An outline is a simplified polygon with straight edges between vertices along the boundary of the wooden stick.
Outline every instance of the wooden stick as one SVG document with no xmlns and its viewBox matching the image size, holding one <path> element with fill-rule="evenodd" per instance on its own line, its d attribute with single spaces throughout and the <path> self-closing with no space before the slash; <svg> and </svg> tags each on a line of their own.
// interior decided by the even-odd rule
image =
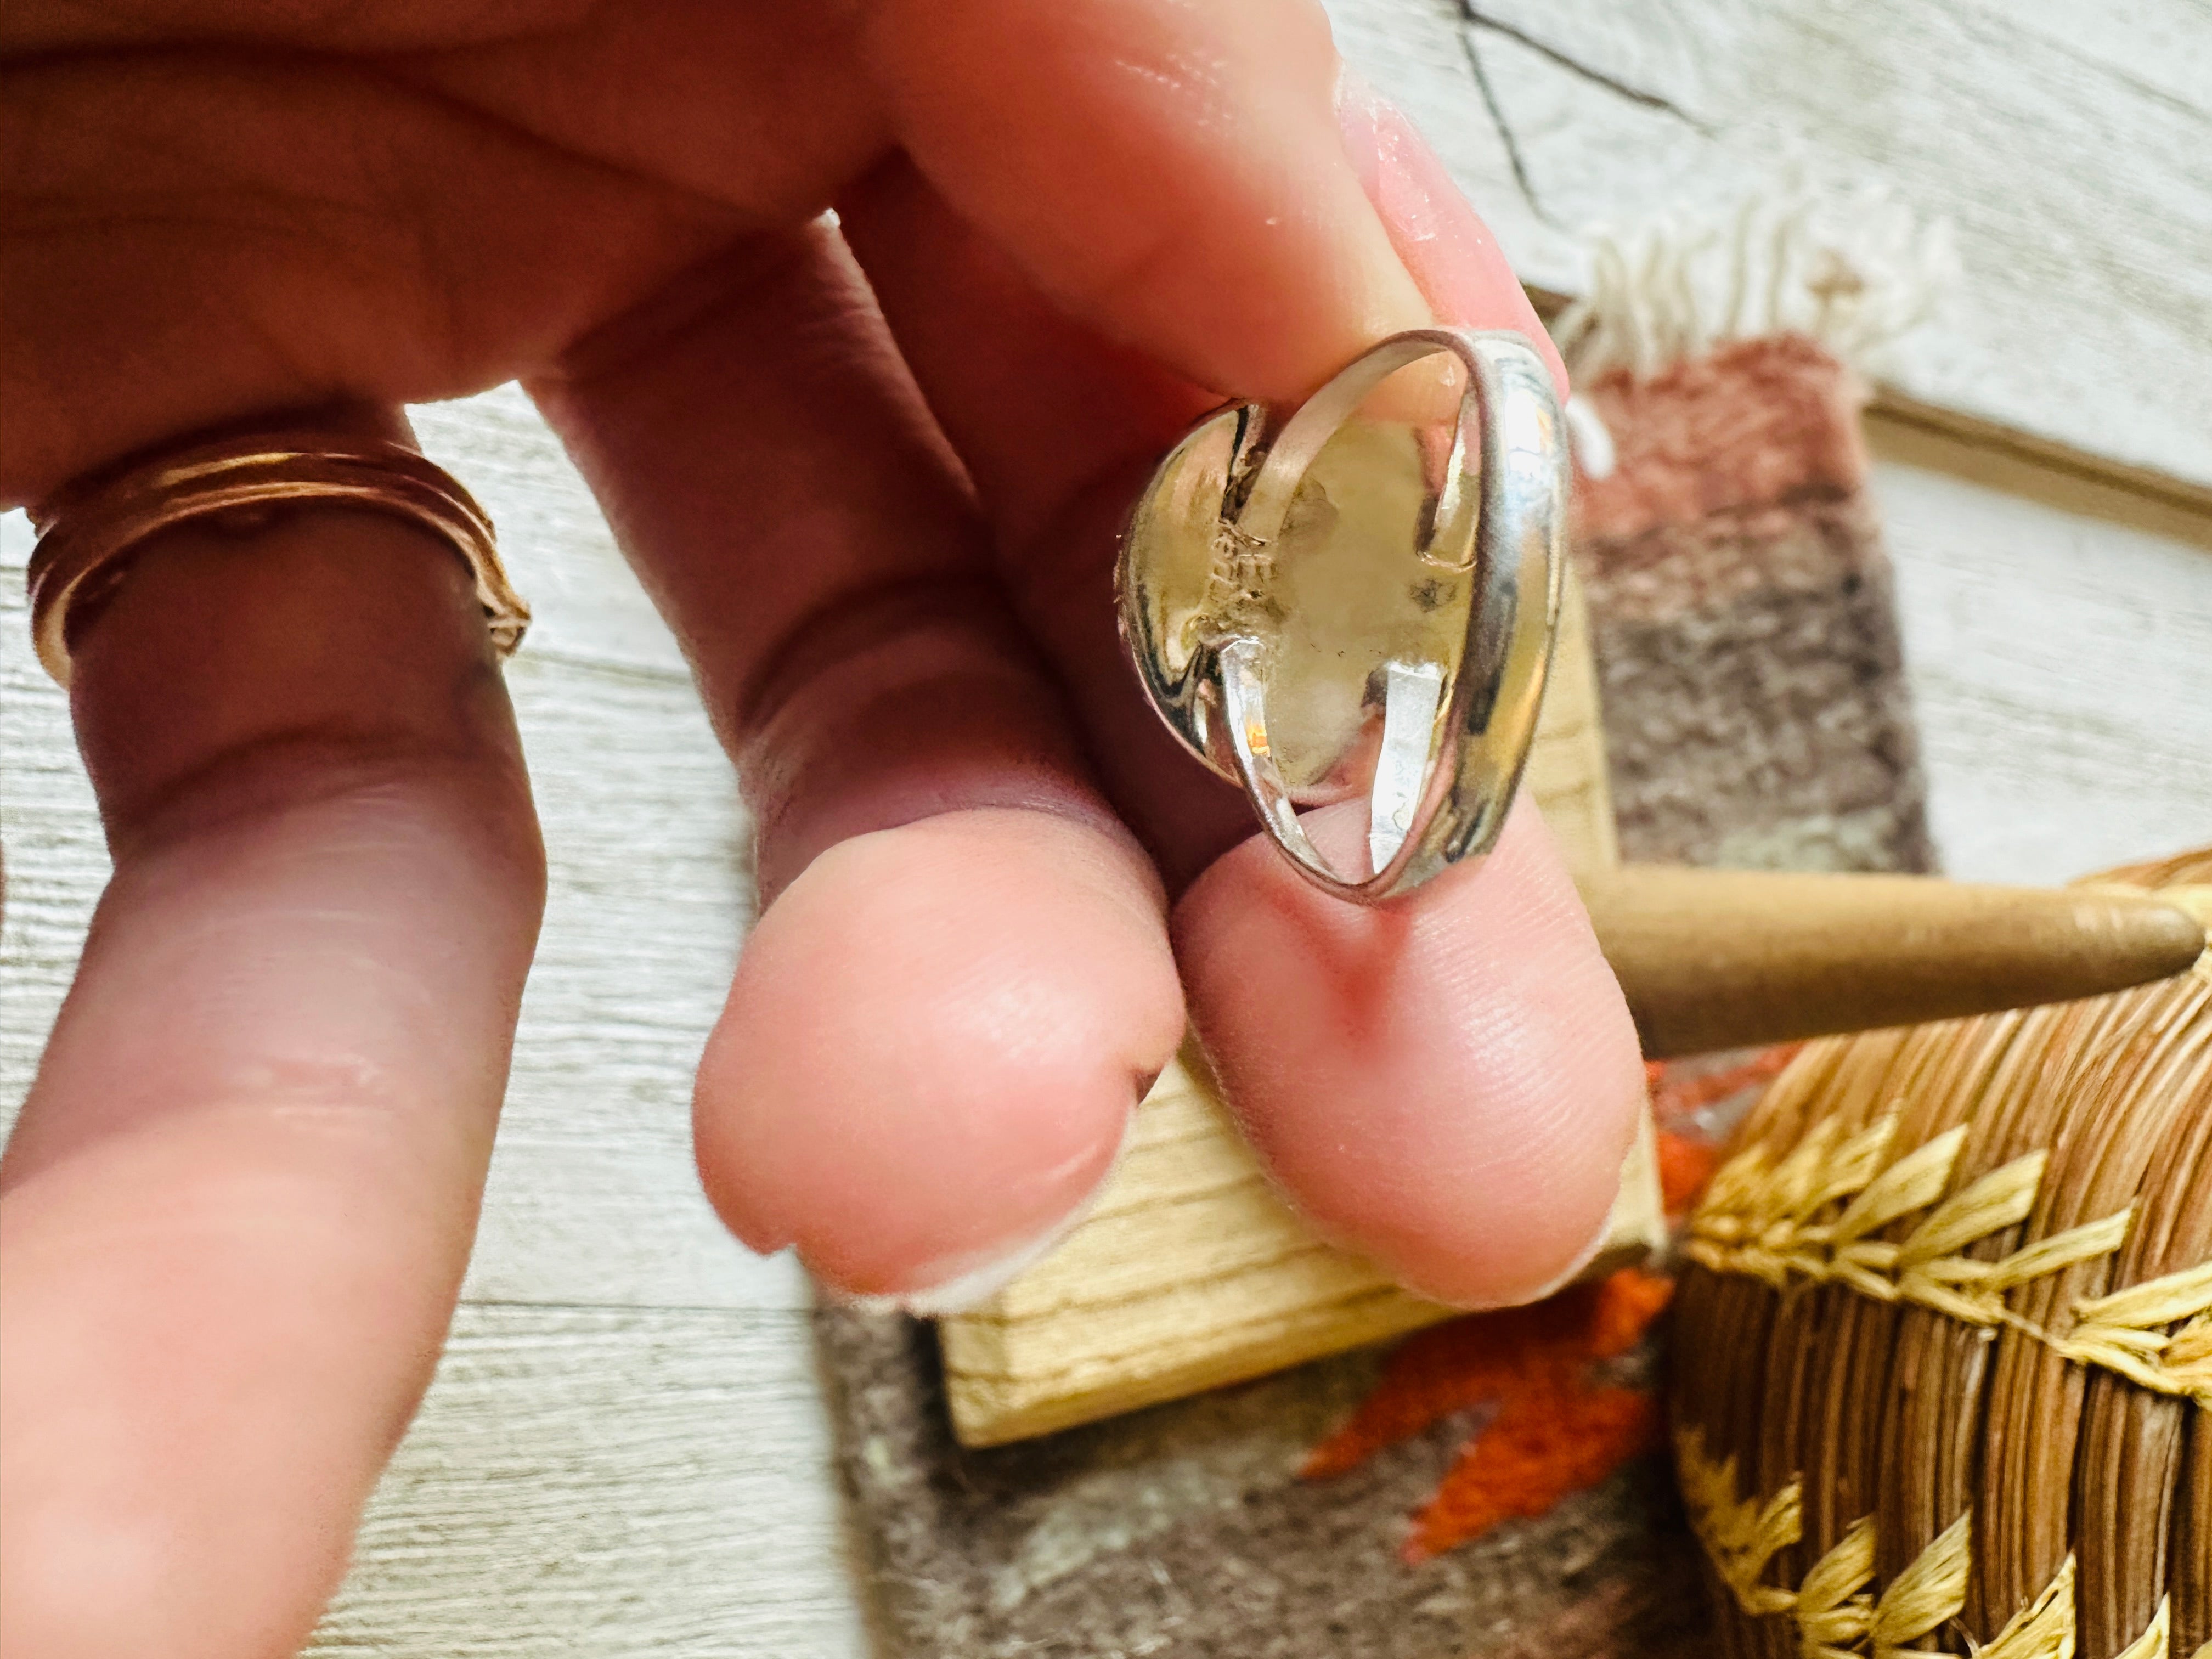
<svg viewBox="0 0 2212 1659">
<path fill-rule="evenodd" d="M 1602 950 L 1619 976 L 1648 1056 L 1658 1058 L 1982 1013 L 2117 991 L 2186 970 L 2207 948 L 2206 926 L 2186 911 L 2148 896 L 2106 889 L 2043 890 L 1959 884 L 1920 876 L 1789 874 L 1626 865 L 1578 878 Z"/>
</svg>

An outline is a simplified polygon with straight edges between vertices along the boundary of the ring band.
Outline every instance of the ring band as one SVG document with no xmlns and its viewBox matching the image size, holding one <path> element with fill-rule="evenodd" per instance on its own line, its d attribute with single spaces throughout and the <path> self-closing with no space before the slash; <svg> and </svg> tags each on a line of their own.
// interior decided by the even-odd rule
<svg viewBox="0 0 2212 1659">
<path fill-rule="evenodd" d="M 1231 405 L 1201 421 L 1164 460 L 1131 516 L 1117 571 L 1122 636 L 1152 704 L 1183 745 L 1218 775 L 1242 786 L 1270 840 L 1309 880 L 1340 899 L 1370 904 L 1406 894 L 1454 864 L 1486 853 L 1502 828 L 1534 738 L 1563 589 L 1569 471 L 1564 424 L 1548 364 L 1519 333 L 1436 328 L 1395 334 L 1353 362 L 1285 419 L 1257 404 Z M 1342 504 L 1313 482 L 1324 452 L 1384 380 L 1405 367 L 1439 354 L 1455 359 L 1466 375 L 1449 442 L 1426 447 L 1402 423 L 1396 452 L 1370 448 L 1335 480 Z M 1333 659 L 1366 681 L 1353 739 L 1300 789 L 1285 779 L 1285 732 L 1271 725 L 1271 704 L 1305 716 L 1330 705 L 1315 678 L 1276 695 L 1302 651 L 1308 664 Z M 1340 874 L 1309 842 L 1297 806 L 1341 797 L 1352 754 L 1371 757 L 1367 844 L 1370 874 Z M 1323 578 L 1309 574 L 1340 507 L 1373 490 L 1376 456 L 1420 465 L 1426 498 L 1381 535 L 1370 514 Z M 1442 637 L 1437 619 L 1458 616 L 1466 615 L 1458 637 Z"/>
<path fill-rule="evenodd" d="M 531 618 L 527 607 L 513 588 L 498 557 L 491 520 L 466 489 L 441 467 L 397 442 L 322 432 L 285 431 L 225 440 L 155 458 L 116 476 L 99 477 L 63 491 L 33 516 L 40 538 L 26 573 L 33 641 L 40 659 L 58 684 L 69 684 L 68 619 L 72 606 L 94 582 L 150 535 L 191 520 L 245 509 L 309 501 L 340 503 L 401 517 L 443 539 L 470 568 L 495 649 L 503 658 L 517 647 Z"/>
</svg>

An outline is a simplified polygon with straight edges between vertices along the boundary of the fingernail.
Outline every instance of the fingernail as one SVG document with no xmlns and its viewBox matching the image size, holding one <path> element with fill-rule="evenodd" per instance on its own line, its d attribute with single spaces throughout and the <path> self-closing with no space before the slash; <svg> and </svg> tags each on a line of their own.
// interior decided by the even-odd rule
<svg viewBox="0 0 2212 1659">
<path fill-rule="evenodd" d="M 1547 337 L 1491 232 L 1454 181 L 1448 168 L 1404 112 L 1348 66 L 1340 71 L 1336 111 L 1347 155 L 1395 250 L 1440 322 L 1455 325 L 1518 328 L 1529 334 L 1553 360 L 1562 387 L 1565 378 Z"/>
<path fill-rule="evenodd" d="M 1336 112 L 1346 149 L 1361 185 L 1372 202 L 1379 196 L 1379 173 L 1382 138 L 1378 130 L 1378 114 L 1387 105 L 1370 82 L 1349 64 L 1340 66 L 1335 94 Z"/>
<path fill-rule="evenodd" d="M 915 1275 L 923 1282 L 916 1289 L 889 1293 L 847 1295 L 825 1285 L 825 1291 L 839 1304 L 868 1312 L 899 1311 L 918 1317 L 934 1318 L 971 1311 L 988 1302 L 1019 1275 L 1056 1247 L 1087 1211 L 1087 1206 L 1039 1237 L 1024 1242 L 1009 1251 L 998 1251 L 931 1264 Z"/>
<path fill-rule="evenodd" d="M 1653 1125 L 1648 1109 L 1643 1115 L 1636 1139 L 1624 1160 L 1617 1193 L 1591 1239 L 1559 1274 L 1522 1299 L 1530 1302 L 1542 1300 L 1589 1275 L 1593 1263 L 1617 1245 L 1625 1258 L 1638 1251 L 1647 1257 L 1663 1249 L 1666 1242 L 1663 1207 L 1656 1197 L 1656 1168 Z"/>
<path fill-rule="evenodd" d="M 1482 280 L 1503 263 L 1493 237 L 1462 194 L 1443 164 L 1403 112 L 1352 70 L 1340 75 L 1338 93 L 1338 118 L 1352 163 L 1395 246 L 1441 319 L 1449 323 L 1468 323 L 1480 319 L 1486 301 L 1494 310 L 1492 283 Z"/>
<path fill-rule="evenodd" d="M 817 1279 L 823 1294 L 840 1304 L 868 1312 L 902 1312 L 917 1317 L 935 1318 L 971 1311 L 988 1302 L 1019 1275 L 1047 1255 L 1086 1218 L 1119 1169 L 1135 1129 L 1134 1115 L 1124 1124 L 1121 1143 L 1105 1172 L 1077 1206 L 1043 1231 L 1010 1245 L 998 1243 L 979 1250 L 927 1263 L 914 1271 L 915 1285 L 903 1291 L 854 1294 Z"/>
</svg>

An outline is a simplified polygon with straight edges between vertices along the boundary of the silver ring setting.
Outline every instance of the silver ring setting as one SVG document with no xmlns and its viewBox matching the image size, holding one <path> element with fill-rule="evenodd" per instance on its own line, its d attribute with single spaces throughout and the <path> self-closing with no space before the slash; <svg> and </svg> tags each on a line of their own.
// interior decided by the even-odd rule
<svg viewBox="0 0 2212 1659">
<path fill-rule="evenodd" d="M 1245 792 L 1271 841 L 1309 880 L 1340 899 L 1371 905 L 1409 893 L 1449 866 L 1486 853 L 1501 829 L 1533 740 L 1561 599 L 1569 474 L 1566 434 L 1548 364 L 1521 333 L 1432 328 L 1389 336 L 1285 416 L 1257 404 L 1231 404 L 1200 421 L 1163 460 L 1131 514 L 1117 570 L 1121 635 L 1153 706 L 1189 752 Z M 1367 795 L 1366 871 L 1341 871 L 1310 841 L 1298 809 L 1357 797 Z M 1398 371 L 1440 356 L 1459 366 L 1450 420 L 1420 420 L 1376 397 Z"/>
</svg>

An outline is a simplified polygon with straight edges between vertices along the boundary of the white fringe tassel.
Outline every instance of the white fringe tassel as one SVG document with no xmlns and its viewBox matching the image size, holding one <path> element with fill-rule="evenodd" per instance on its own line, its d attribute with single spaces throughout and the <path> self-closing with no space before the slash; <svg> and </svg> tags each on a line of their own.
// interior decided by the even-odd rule
<svg viewBox="0 0 2212 1659">
<path fill-rule="evenodd" d="M 1960 269 L 1948 222 L 1923 223 L 1879 187 L 1824 198 L 1795 181 L 1775 198 L 1748 201 L 1729 218 L 1686 216 L 1657 221 L 1631 233 L 1594 237 L 1589 286 L 1559 317 L 1552 330 L 1572 376 L 1580 382 L 1620 368 L 1641 379 L 1730 341 L 1791 331 L 1808 337 L 1848 366 L 1872 375 L 1889 347 L 1933 315 Z"/>
</svg>

